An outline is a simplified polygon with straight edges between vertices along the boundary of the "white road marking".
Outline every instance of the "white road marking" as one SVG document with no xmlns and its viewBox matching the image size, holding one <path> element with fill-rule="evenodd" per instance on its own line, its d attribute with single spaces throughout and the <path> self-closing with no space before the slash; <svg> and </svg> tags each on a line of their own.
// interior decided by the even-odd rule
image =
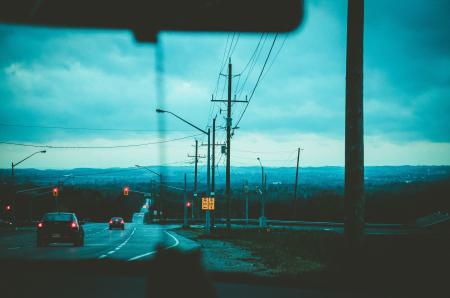
<svg viewBox="0 0 450 298">
<path fill-rule="evenodd" d="M 105 258 L 106 256 L 114 253 L 123 247 L 130 239 L 134 234 L 136 229 L 137 228 L 133 228 L 133 230 L 127 239 L 123 242 L 114 248 L 114 249 L 107 252 L 107 255 L 102 255 L 99 257 L 97 258 L 100 259 Z"/>
<path fill-rule="evenodd" d="M 132 261 L 148 256 L 156 253 L 157 251 L 156 250 L 140 255 L 136 256 L 132 258 L 128 259 L 128 261 Z M 176 242 L 172 245 L 164 248 L 165 249 L 169 249 L 175 247 L 179 245 L 179 241 L 176 237 L 169 233 L 170 232 L 164 231 Z"/>
<path fill-rule="evenodd" d="M 13 250 L 20 249 L 20 247 L 12 247 L 8 248 L 8 250 Z"/>
</svg>

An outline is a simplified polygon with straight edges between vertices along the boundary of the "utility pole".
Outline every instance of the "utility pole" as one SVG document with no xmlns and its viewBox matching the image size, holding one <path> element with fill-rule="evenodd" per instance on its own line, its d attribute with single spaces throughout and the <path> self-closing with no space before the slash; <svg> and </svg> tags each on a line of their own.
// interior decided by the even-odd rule
<svg viewBox="0 0 450 298">
<path fill-rule="evenodd" d="M 245 199 L 245 219 L 246 225 L 248 225 L 249 217 L 249 210 L 248 191 L 249 187 L 248 186 L 248 180 L 246 180 L 245 183 L 244 187 Z"/>
<path fill-rule="evenodd" d="M 187 197 L 187 176 L 185 172 L 184 177 L 184 194 L 183 198 L 184 204 L 183 223 L 183 227 L 186 228 L 189 226 L 188 223 L 188 218 Z"/>
<path fill-rule="evenodd" d="M 267 172 L 264 176 L 264 210 L 265 208 L 266 197 L 267 191 Z M 264 219 L 265 221 L 265 209 L 264 211 L 264 215 L 263 213 Z M 264 222 L 264 226 L 266 223 L 267 222 Z"/>
<path fill-rule="evenodd" d="M 163 179 L 162 170 L 159 176 L 160 180 L 160 191 L 159 189 L 160 195 L 160 218 L 158 219 L 165 221 L 166 217 L 165 198 L 163 192 Z M 162 212 L 162 216 L 161 218 L 161 214 Z"/>
<path fill-rule="evenodd" d="M 212 142 L 212 155 L 211 172 L 212 176 L 211 185 L 211 192 L 215 192 L 215 146 L 216 148 L 215 139 L 216 121 L 216 117 L 214 117 L 213 119 L 213 123 Z"/>
<path fill-rule="evenodd" d="M 195 206 L 198 204 L 194 203 L 194 202 L 197 197 L 197 179 L 198 161 L 198 140 L 195 140 L 195 156 L 194 160 L 195 164 L 194 185 L 194 194 L 192 206 L 192 218 L 195 219 Z"/>
<path fill-rule="evenodd" d="M 211 170 L 212 178 L 211 189 L 211 193 L 216 199 L 215 190 L 215 146 L 216 148 L 215 140 L 216 120 L 217 115 L 216 117 L 213 118 L 213 122 L 212 141 L 212 159 Z M 215 228 L 214 227 L 215 215 L 215 209 L 212 213 L 212 217 L 210 222 L 211 224 L 211 229 Z M 215 204 L 216 206 L 218 205 L 216 204 Z"/>
<path fill-rule="evenodd" d="M 194 191 L 196 194 L 197 190 L 197 178 L 198 162 L 198 140 L 195 140 L 195 158 L 194 160 L 195 164 L 194 187 Z"/>
<path fill-rule="evenodd" d="M 294 189 L 294 199 L 293 203 L 294 219 L 295 219 L 297 212 L 297 203 L 296 201 L 297 197 L 298 179 L 299 165 L 300 151 L 304 149 L 298 148 L 297 162 L 296 171 L 296 175 Z"/>
<path fill-rule="evenodd" d="M 265 181 L 264 168 L 262 164 L 261 160 L 258 156 L 257 160 L 259 161 L 261 168 L 261 205 L 260 203 L 261 208 L 259 222 L 260 227 L 264 227 L 266 226 L 265 211 Z"/>
<path fill-rule="evenodd" d="M 347 36 L 346 71 L 346 98 L 345 137 L 345 216 L 344 233 L 350 248 L 357 248 L 361 244 L 364 234 L 364 153 L 363 126 L 363 42 L 364 20 L 364 0 L 348 0 Z"/>
<path fill-rule="evenodd" d="M 228 90 L 227 111 L 226 128 L 227 136 L 226 169 L 226 204 L 227 208 L 226 213 L 227 217 L 226 222 L 227 230 L 231 230 L 231 223 L 230 219 L 231 207 L 231 200 L 230 177 L 230 164 L 231 142 L 231 127 L 232 123 L 231 114 L 232 78 L 232 69 L 231 58 L 229 58 L 228 73 Z"/>
<path fill-rule="evenodd" d="M 194 172 L 194 191 L 192 203 L 191 209 L 192 207 L 192 219 L 196 218 L 195 217 L 195 208 L 196 204 L 194 202 L 197 198 L 198 182 L 197 184 L 198 178 L 198 161 L 199 157 L 205 158 L 203 156 L 199 156 L 198 153 L 198 140 L 195 140 L 195 154 L 194 156 L 190 155 L 187 156 L 190 157 L 194 157 L 194 165 L 195 163 Z M 200 209 L 201 205 L 201 204 L 199 203 L 197 204 Z"/>
<path fill-rule="evenodd" d="M 227 100 L 220 100 L 212 99 L 213 102 L 226 102 L 227 106 L 226 130 L 227 134 L 226 147 L 226 218 L 227 216 L 226 223 L 227 230 L 231 230 L 231 223 L 230 219 L 231 213 L 231 193 L 230 168 L 231 160 L 230 162 L 231 148 L 231 129 L 232 125 L 231 110 L 231 103 L 241 102 L 242 103 L 248 103 L 248 100 L 232 100 L 232 80 L 233 76 L 232 73 L 232 69 L 231 58 L 229 58 L 228 70 L 228 74 L 226 75 L 228 79 L 228 96 Z M 225 75 L 224 73 L 220 75 Z M 233 128 L 236 129 L 237 127 Z"/>
</svg>

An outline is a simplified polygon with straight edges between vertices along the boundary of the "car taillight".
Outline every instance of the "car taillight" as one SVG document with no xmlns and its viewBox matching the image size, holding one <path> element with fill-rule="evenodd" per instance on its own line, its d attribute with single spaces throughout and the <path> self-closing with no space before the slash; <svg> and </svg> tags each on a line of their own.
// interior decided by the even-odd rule
<svg viewBox="0 0 450 298">
<path fill-rule="evenodd" d="M 114 222 L 111 220 L 108 222 L 111 224 Z"/>
<path fill-rule="evenodd" d="M 43 227 L 43 223 L 41 222 L 39 222 L 37 226 L 38 228 L 42 228 Z"/>
<path fill-rule="evenodd" d="M 72 222 L 71 224 L 71 228 L 78 228 L 78 226 L 76 222 Z"/>
<path fill-rule="evenodd" d="M 121 224 L 124 224 L 124 220 L 121 220 Z"/>
</svg>

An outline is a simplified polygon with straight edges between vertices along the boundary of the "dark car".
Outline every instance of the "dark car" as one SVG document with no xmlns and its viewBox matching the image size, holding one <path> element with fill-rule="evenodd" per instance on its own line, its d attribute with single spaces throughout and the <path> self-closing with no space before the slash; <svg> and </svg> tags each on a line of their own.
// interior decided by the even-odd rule
<svg viewBox="0 0 450 298">
<path fill-rule="evenodd" d="M 69 213 L 55 212 L 53 213 L 46 213 L 37 225 L 37 246 L 45 246 L 51 243 L 72 243 L 76 246 L 84 246 L 84 231 L 82 227 L 79 223 L 74 213 Z"/>
<path fill-rule="evenodd" d="M 110 219 L 109 224 L 109 228 L 110 230 L 114 228 L 116 228 L 124 230 L 125 224 L 124 219 L 120 217 L 114 217 Z"/>
</svg>

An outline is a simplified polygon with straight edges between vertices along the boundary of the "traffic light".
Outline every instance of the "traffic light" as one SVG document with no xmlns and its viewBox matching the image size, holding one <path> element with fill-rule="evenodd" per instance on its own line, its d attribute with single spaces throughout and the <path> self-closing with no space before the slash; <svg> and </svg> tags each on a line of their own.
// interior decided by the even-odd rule
<svg viewBox="0 0 450 298">
<path fill-rule="evenodd" d="M 125 196 L 128 196 L 129 192 L 129 187 L 124 187 L 123 191 L 123 195 Z"/>
<path fill-rule="evenodd" d="M 6 205 L 5 208 L 6 211 L 10 211 L 12 209 L 11 205 Z"/>
<path fill-rule="evenodd" d="M 52 195 L 53 193 L 53 197 L 58 197 L 59 193 L 59 190 L 56 186 L 54 189 L 53 187 Z"/>
<path fill-rule="evenodd" d="M 191 203 L 192 202 L 188 201 L 187 200 L 186 207 L 190 208 L 191 207 Z"/>
</svg>

